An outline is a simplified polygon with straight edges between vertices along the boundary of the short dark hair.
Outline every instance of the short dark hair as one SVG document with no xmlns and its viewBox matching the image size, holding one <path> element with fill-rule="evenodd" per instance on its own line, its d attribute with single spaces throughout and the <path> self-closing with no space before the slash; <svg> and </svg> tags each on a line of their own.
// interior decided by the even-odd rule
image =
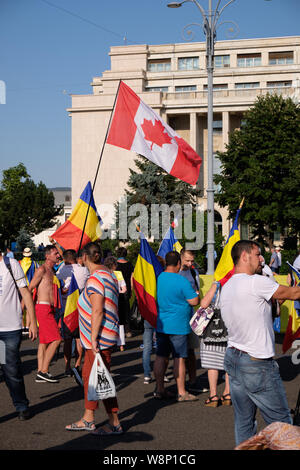
<svg viewBox="0 0 300 470">
<path fill-rule="evenodd" d="M 194 252 L 190 250 L 185 249 L 183 248 L 180 253 L 180 256 L 185 256 L 183 255 L 188 254 L 192 256 L 195 256 Z"/>
<path fill-rule="evenodd" d="M 117 266 L 117 258 L 113 256 L 109 256 L 105 258 L 103 263 L 107 268 L 112 269 Z"/>
<path fill-rule="evenodd" d="M 168 252 L 165 257 L 166 265 L 167 266 L 177 266 L 178 262 L 182 261 L 181 260 L 180 255 L 179 253 L 175 251 L 170 251 L 172 252 Z"/>
<path fill-rule="evenodd" d="M 51 244 L 48 245 L 47 244 L 44 250 L 44 252 L 45 256 L 51 252 L 53 250 L 57 250 L 56 246 Z"/>
<path fill-rule="evenodd" d="M 256 247 L 260 248 L 260 246 L 257 242 L 249 240 L 241 240 L 237 242 L 236 242 L 231 251 L 231 255 L 235 266 L 237 265 L 240 259 L 242 252 L 245 251 L 250 254 L 254 247 Z"/>
<path fill-rule="evenodd" d="M 90 242 L 84 246 L 82 250 L 82 253 L 87 255 L 90 261 L 95 264 L 99 264 L 100 265 L 102 261 L 102 249 L 100 245 L 100 243 L 94 242 Z"/>
<path fill-rule="evenodd" d="M 68 261 L 71 260 L 76 262 L 77 257 L 76 252 L 74 249 L 68 249 L 63 251 L 63 256 L 64 260 Z"/>
<path fill-rule="evenodd" d="M 119 249 L 118 247 L 117 253 L 117 257 L 119 258 L 124 257 L 122 258 L 126 258 L 127 254 L 127 249 L 124 247 L 120 247 Z"/>
</svg>

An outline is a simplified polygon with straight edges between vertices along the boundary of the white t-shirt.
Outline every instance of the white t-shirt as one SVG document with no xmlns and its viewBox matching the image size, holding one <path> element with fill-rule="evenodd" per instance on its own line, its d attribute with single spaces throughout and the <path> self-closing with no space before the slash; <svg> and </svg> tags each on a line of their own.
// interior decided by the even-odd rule
<svg viewBox="0 0 300 470">
<path fill-rule="evenodd" d="M 275 356 L 275 337 L 273 327 L 271 298 L 279 286 L 272 280 L 267 277 L 259 275 L 250 275 L 243 273 L 233 275 L 221 289 L 220 302 L 221 314 L 226 326 L 228 330 L 228 347 L 232 346 L 246 352 L 250 355 L 257 358 L 269 358 Z"/>
<path fill-rule="evenodd" d="M 78 264 L 63 264 L 56 274 L 56 275 L 59 280 L 63 280 L 64 284 L 63 289 L 68 289 L 70 285 L 72 274 L 74 273 L 75 278 L 80 292 L 81 293 L 84 288 L 88 278 L 89 278 L 90 274 L 87 268 Z M 67 293 L 62 295 L 63 308 L 65 305 L 67 297 Z"/>
<path fill-rule="evenodd" d="M 295 269 L 299 271 L 300 269 L 300 255 L 298 255 L 294 261 L 293 266 Z"/>
<path fill-rule="evenodd" d="M 22 328 L 22 310 L 17 290 L 12 277 L 3 259 L 0 262 L 0 331 L 14 331 Z M 26 279 L 23 271 L 18 261 L 10 257 L 10 263 L 14 277 L 19 288 L 27 287 Z"/>
</svg>

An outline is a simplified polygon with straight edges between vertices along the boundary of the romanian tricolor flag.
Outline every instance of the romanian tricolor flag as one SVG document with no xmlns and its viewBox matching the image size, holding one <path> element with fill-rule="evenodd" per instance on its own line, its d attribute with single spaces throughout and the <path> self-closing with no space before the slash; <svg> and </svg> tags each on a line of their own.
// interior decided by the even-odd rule
<svg viewBox="0 0 300 470">
<path fill-rule="evenodd" d="M 164 259 L 165 259 L 166 254 L 171 251 L 176 251 L 180 253 L 183 247 L 182 246 L 178 240 L 176 238 L 173 229 L 170 227 L 166 233 L 160 245 L 157 255 L 160 256 Z"/>
<path fill-rule="evenodd" d="M 156 329 L 157 313 L 156 297 L 157 291 L 157 278 L 163 269 L 156 256 L 141 232 L 140 237 L 140 252 L 135 267 L 133 275 L 133 283 L 139 309 L 141 316 L 151 324 Z"/>
<path fill-rule="evenodd" d="M 57 275 L 53 275 L 53 285 L 52 283 L 53 291 L 53 307 L 57 310 L 61 310 L 62 306 L 62 295 L 61 290 L 62 286 L 61 281 L 55 276 Z"/>
<path fill-rule="evenodd" d="M 57 242 L 65 249 L 73 249 L 78 251 L 82 237 L 81 247 L 85 246 L 89 242 L 94 241 L 101 237 L 102 232 L 101 229 L 102 220 L 97 211 L 94 201 L 91 184 L 92 183 L 88 182 L 68 220 L 62 224 L 52 236 L 53 239 Z M 83 237 L 81 236 L 84 229 Z"/>
<path fill-rule="evenodd" d="M 77 305 L 78 300 L 80 295 L 79 290 L 75 277 L 73 272 L 72 275 L 67 298 L 65 306 L 64 318 L 64 322 L 67 327 L 71 333 L 74 332 L 79 325 L 79 317 Z"/>
<path fill-rule="evenodd" d="M 220 281 L 221 285 L 224 285 L 234 272 L 234 266 L 232 258 L 231 253 L 232 248 L 236 242 L 240 240 L 240 234 L 238 228 L 238 222 L 239 216 L 241 209 L 241 205 L 237 212 L 233 225 L 231 229 L 226 243 L 223 250 L 221 257 L 217 266 L 215 270 L 214 277 L 216 281 Z"/>
<path fill-rule="evenodd" d="M 32 261 L 30 257 L 24 257 L 22 258 L 24 259 L 20 260 L 20 264 L 25 275 L 26 280 L 28 285 L 29 285 L 32 279 L 36 269 L 39 267 L 38 263 Z"/>
<path fill-rule="evenodd" d="M 290 306 L 288 322 L 282 346 L 283 353 L 285 353 L 292 345 L 295 340 L 300 338 L 300 303 L 297 299 L 297 301 L 291 301 Z M 300 273 L 289 263 L 287 263 L 291 269 L 294 280 L 294 285 L 300 286 Z"/>
</svg>

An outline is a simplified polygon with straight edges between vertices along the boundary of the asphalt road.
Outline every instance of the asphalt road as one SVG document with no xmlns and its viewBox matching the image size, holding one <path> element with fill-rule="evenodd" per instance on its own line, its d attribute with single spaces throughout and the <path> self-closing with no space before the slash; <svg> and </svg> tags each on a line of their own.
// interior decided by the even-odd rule
<svg viewBox="0 0 300 470">
<path fill-rule="evenodd" d="M 21 352 L 26 390 L 33 415 L 30 420 L 23 422 L 19 421 L 4 381 L 0 381 L 0 450 L 46 450 L 85 451 L 92 450 L 121 451 L 154 450 L 158 451 L 227 450 L 234 450 L 234 423 L 232 407 L 207 408 L 203 404 L 209 393 L 198 394 L 199 401 L 192 403 L 178 403 L 174 401 L 159 401 L 154 399 L 152 395 L 155 386 L 154 382 L 148 385 L 143 385 L 142 351 L 139 347 L 142 341 L 142 336 L 136 336 L 127 340 L 125 351 L 115 350 L 112 361 L 112 373 L 116 384 L 122 425 L 125 431 L 124 435 L 100 438 L 85 432 L 67 432 L 64 427 L 82 417 L 83 405 L 83 389 L 76 384 L 74 378 L 63 377 L 64 367 L 63 353 L 59 353 L 57 360 L 52 363 L 50 372 L 61 379 L 58 384 L 40 383 L 35 382 L 37 362 L 36 356 L 37 344 L 25 339 L 22 343 Z M 299 386 L 300 365 L 294 365 L 291 360 L 292 349 L 284 357 L 281 351 L 282 336 L 278 335 L 276 345 L 277 357 L 290 408 L 295 407 Z M 198 360 L 198 386 L 208 386 L 206 370 L 201 368 Z M 101 402 L 96 415 L 96 425 L 103 425 L 106 421 L 106 416 Z M 172 391 L 176 390 L 171 368 L 167 370 L 172 381 L 166 387 Z M 266 426 L 258 412 L 258 431 Z M 224 383 L 221 376 L 218 387 L 218 393 L 222 394 Z"/>
</svg>

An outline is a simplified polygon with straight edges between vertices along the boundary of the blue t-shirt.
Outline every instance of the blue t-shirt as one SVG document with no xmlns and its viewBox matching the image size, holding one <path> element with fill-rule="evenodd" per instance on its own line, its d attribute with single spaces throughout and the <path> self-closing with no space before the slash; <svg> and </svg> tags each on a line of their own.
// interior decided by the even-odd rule
<svg viewBox="0 0 300 470">
<path fill-rule="evenodd" d="M 176 273 L 163 272 L 159 276 L 157 282 L 157 303 L 158 307 L 157 330 L 158 332 L 168 334 L 177 334 L 182 335 L 189 334 L 191 330 L 189 323 L 193 313 L 193 307 L 186 301 L 196 298 L 197 294 L 191 286 L 188 280 Z"/>
</svg>

